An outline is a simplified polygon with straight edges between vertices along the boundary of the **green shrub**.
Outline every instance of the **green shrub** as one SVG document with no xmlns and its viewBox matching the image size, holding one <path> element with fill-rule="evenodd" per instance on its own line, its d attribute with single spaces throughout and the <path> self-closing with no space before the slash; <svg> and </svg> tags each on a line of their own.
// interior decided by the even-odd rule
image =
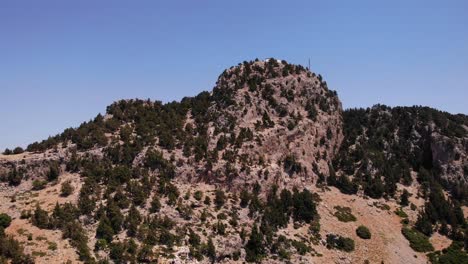
<svg viewBox="0 0 468 264">
<path fill-rule="evenodd" d="M 348 222 L 355 221 L 357 220 L 355 216 L 351 213 L 351 208 L 347 207 L 336 206 L 334 207 L 337 211 L 334 214 L 335 218 L 336 216 L 338 220 L 342 222 Z"/>
<path fill-rule="evenodd" d="M 72 186 L 70 181 L 65 181 L 61 186 L 61 195 L 62 197 L 66 197 L 72 194 L 74 190 L 73 186 Z"/>
<path fill-rule="evenodd" d="M 346 252 L 350 252 L 354 250 L 355 248 L 355 244 L 353 239 L 345 237 L 343 237 L 339 235 L 332 234 L 328 234 L 326 239 L 328 248 L 335 248 Z"/>
<path fill-rule="evenodd" d="M 48 242 L 48 249 L 53 251 L 57 250 L 58 246 L 57 248 L 57 243 L 55 242 Z"/>
<path fill-rule="evenodd" d="M 1 213 L 0 216 L 0 227 L 5 229 L 6 228 L 10 225 L 12 220 L 10 216 L 4 213 Z"/>
<path fill-rule="evenodd" d="M 44 189 L 47 183 L 46 181 L 37 179 L 32 182 L 33 187 L 31 188 L 34 190 L 40 190 Z"/>
<path fill-rule="evenodd" d="M 371 233 L 369 229 L 365 226 L 362 225 L 360 226 L 356 229 L 356 233 L 360 238 L 365 239 L 370 239 L 371 237 Z"/>
<path fill-rule="evenodd" d="M 395 214 L 402 218 L 407 218 L 408 216 L 403 210 L 402 208 L 399 208 L 395 210 Z"/>
<path fill-rule="evenodd" d="M 203 197 L 203 192 L 199 190 L 194 193 L 194 197 L 197 201 L 201 201 L 201 200 Z"/>
<path fill-rule="evenodd" d="M 311 248 L 303 242 L 294 240 L 291 243 L 292 245 L 300 255 L 304 255 L 312 250 L 311 249 Z"/>
<path fill-rule="evenodd" d="M 431 263 L 436 264 L 467 264 L 468 262 L 468 254 L 467 252 L 463 250 L 463 242 L 459 241 L 454 241 L 449 247 L 441 251 L 439 251 L 428 254 L 429 260 L 430 258 Z"/>
<path fill-rule="evenodd" d="M 403 229 L 402 227 L 402 233 L 405 237 L 410 243 L 410 247 L 414 250 L 418 252 L 424 252 L 433 251 L 434 249 L 427 236 L 426 236 L 422 233 L 414 229 L 412 229 L 404 227 Z"/>
</svg>

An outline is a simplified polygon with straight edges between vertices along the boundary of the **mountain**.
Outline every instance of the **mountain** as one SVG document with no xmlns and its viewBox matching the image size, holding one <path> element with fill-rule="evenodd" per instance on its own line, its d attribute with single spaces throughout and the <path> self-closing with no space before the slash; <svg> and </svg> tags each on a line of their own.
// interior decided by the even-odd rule
<svg viewBox="0 0 468 264">
<path fill-rule="evenodd" d="M 41 142 L 31 143 L 24 152 L 19 148 L 0 155 L 1 204 L 0 260 L 11 260 L 17 263 L 74 262 L 97 263 L 240 263 L 245 262 L 290 263 L 427 263 L 466 263 L 468 238 L 466 222 L 468 195 L 468 116 L 453 115 L 425 107 L 390 107 L 379 105 L 366 109 L 343 110 L 336 92 L 329 89 L 322 77 L 301 66 L 274 59 L 243 62 L 222 72 L 212 91 L 165 104 L 148 100 L 121 100 L 107 107 L 107 113 Z"/>
</svg>

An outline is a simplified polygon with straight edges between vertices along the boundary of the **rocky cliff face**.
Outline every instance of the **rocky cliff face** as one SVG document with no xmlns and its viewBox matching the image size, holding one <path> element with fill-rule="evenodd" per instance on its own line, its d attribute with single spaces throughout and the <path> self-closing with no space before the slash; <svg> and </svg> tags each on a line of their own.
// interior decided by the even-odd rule
<svg viewBox="0 0 468 264">
<path fill-rule="evenodd" d="M 240 64 L 225 71 L 218 80 L 211 95 L 213 99 L 205 115 L 212 118 L 206 125 L 208 152 L 214 152 L 220 159 L 208 165 L 201 161 L 194 167 L 189 157 L 181 175 L 194 176 L 190 179 L 197 181 L 204 180 L 210 183 L 224 183 L 229 186 L 242 186 L 248 183 L 276 184 L 281 187 L 297 185 L 302 186 L 313 181 L 319 173 L 328 174 L 328 164 L 333 158 L 342 140 L 342 111 L 341 104 L 335 92 L 328 89 L 326 83 L 318 76 L 300 67 L 274 60 Z M 201 125 L 189 111 L 186 123 L 196 128 Z M 198 169 L 198 173 L 192 169 Z"/>
</svg>

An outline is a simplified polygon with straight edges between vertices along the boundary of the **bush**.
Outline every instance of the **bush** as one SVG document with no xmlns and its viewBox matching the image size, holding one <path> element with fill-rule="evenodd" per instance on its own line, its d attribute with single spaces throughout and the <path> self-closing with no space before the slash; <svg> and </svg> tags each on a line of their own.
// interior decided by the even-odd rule
<svg viewBox="0 0 468 264">
<path fill-rule="evenodd" d="M 201 200 L 203 196 L 203 192 L 198 190 L 198 192 L 197 190 L 194 194 L 194 198 L 198 201 L 202 201 Z"/>
<path fill-rule="evenodd" d="M 369 239 L 371 238 L 371 234 L 369 229 L 365 226 L 362 225 L 360 226 L 356 229 L 356 233 L 360 238 L 365 239 Z"/>
<path fill-rule="evenodd" d="M 350 252 L 354 250 L 355 246 L 354 240 L 350 238 L 344 237 L 338 235 L 332 234 L 328 234 L 326 239 L 328 248 L 335 248 L 346 252 Z"/>
<path fill-rule="evenodd" d="M 434 249 L 427 236 L 426 236 L 422 233 L 414 229 L 412 229 L 404 227 L 403 229 L 402 227 L 402 233 L 405 237 L 410 243 L 410 247 L 414 250 L 418 252 L 424 252 L 433 251 Z"/>
<path fill-rule="evenodd" d="M 336 211 L 337 210 L 334 214 L 335 218 L 336 216 L 338 220 L 342 222 L 347 222 L 356 221 L 356 217 L 351 213 L 351 208 L 347 207 L 335 206 Z"/>
<path fill-rule="evenodd" d="M 46 184 L 47 184 L 47 182 L 43 180 L 42 180 L 37 179 L 32 182 L 33 188 L 31 189 L 36 190 L 40 190 L 44 189 Z"/>
<path fill-rule="evenodd" d="M 18 263 L 25 264 L 31 264 L 35 261 L 28 255 L 24 255 L 23 248 L 19 242 L 13 238 L 9 236 L 5 236 L 4 234 L 0 233 L 0 263 L 10 263 L 14 264 Z M 6 261 L 10 259 L 12 261 Z"/>
<path fill-rule="evenodd" d="M 72 186 L 70 181 L 65 181 L 61 186 L 61 195 L 62 197 L 66 197 L 72 194 L 74 190 L 74 187 Z"/>
<path fill-rule="evenodd" d="M 407 218 L 408 216 L 403 210 L 402 208 L 399 208 L 395 210 L 395 214 L 402 218 Z"/>
<path fill-rule="evenodd" d="M 5 229 L 6 228 L 9 226 L 12 220 L 10 216 L 4 213 L 1 213 L 0 216 L 0 227 Z"/>
<path fill-rule="evenodd" d="M 24 172 L 22 170 L 18 170 L 15 168 L 9 172 L 8 175 L 8 179 L 9 185 L 14 186 L 18 186 L 21 182 L 22 181 Z"/>
<path fill-rule="evenodd" d="M 312 250 L 311 249 L 311 248 L 304 243 L 304 242 L 293 240 L 291 244 L 293 244 L 292 245 L 300 255 L 304 255 Z"/>
</svg>

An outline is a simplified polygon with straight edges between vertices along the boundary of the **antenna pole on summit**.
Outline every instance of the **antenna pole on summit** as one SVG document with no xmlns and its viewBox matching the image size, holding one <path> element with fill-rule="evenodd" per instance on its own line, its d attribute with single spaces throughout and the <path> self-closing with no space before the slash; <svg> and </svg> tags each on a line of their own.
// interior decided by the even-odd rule
<svg viewBox="0 0 468 264">
<path fill-rule="evenodd" d="M 310 71 L 311 70 L 310 67 L 310 57 L 308 60 L 308 70 Z"/>
</svg>

